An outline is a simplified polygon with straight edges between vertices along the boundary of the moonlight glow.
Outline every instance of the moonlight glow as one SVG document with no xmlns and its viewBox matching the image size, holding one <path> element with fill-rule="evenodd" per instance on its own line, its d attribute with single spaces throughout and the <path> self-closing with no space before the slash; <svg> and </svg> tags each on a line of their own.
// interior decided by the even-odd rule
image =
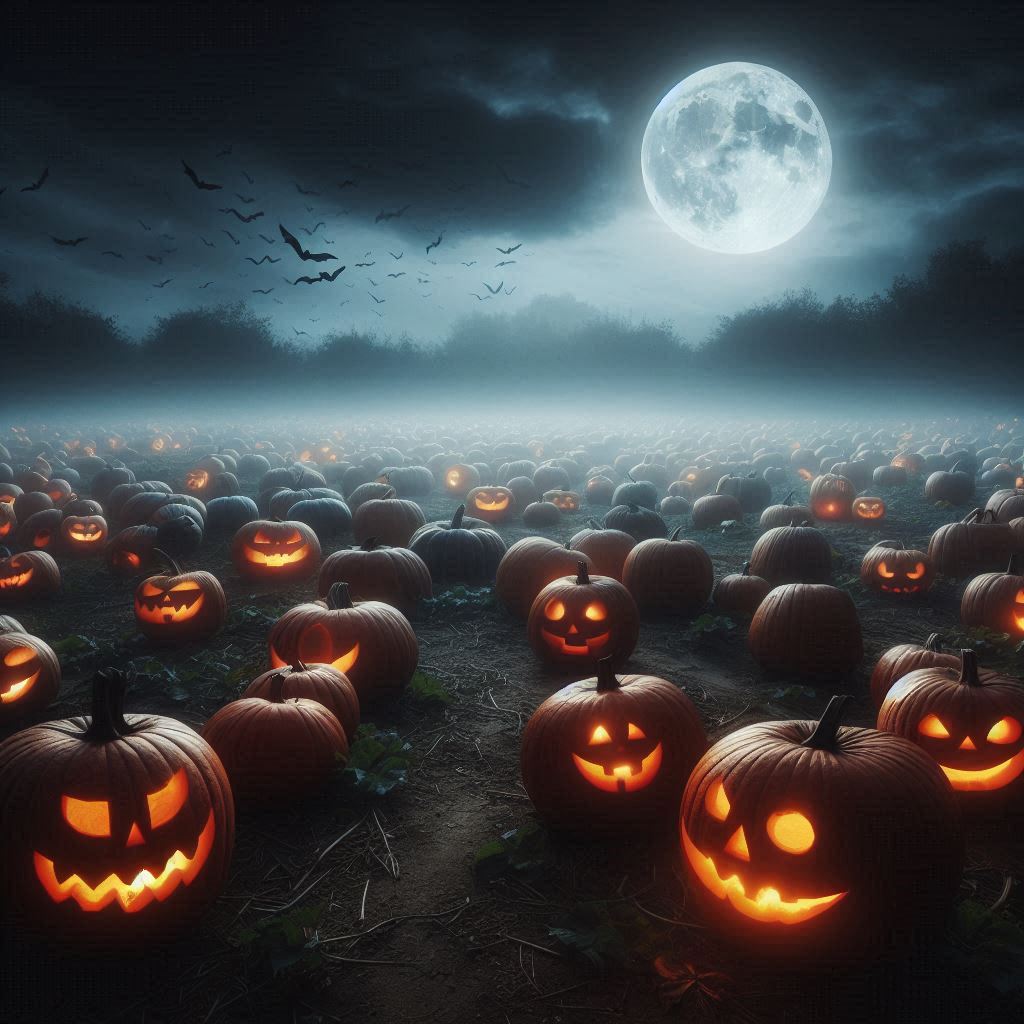
<svg viewBox="0 0 1024 1024">
<path fill-rule="evenodd" d="M 754 253 L 772 248 L 789 240 L 811 220 L 827 192 L 833 159 L 828 134 L 817 107 L 800 86 L 773 68 L 735 61 L 706 68 L 681 81 L 659 102 L 646 128 L 641 151 L 642 172 L 649 199 L 660 216 L 678 234 L 701 248 L 724 253 Z"/>
</svg>

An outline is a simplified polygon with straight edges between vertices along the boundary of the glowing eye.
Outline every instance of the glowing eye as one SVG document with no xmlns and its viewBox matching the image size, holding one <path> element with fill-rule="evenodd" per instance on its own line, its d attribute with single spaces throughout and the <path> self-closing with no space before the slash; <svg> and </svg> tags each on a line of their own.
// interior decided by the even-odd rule
<svg viewBox="0 0 1024 1024">
<path fill-rule="evenodd" d="M 175 817 L 184 805 L 188 795 L 188 783 L 185 769 L 181 767 L 171 778 L 166 785 L 156 792 L 147 795 L 147 800 L 151 824 L 153 828 L 157 828 Z"/>
<path fill-rule="evenodd" d="M 65 819 L 72 828 L 81 834 L 94 837 L 110 837 L 110 822 L 109 805 L 106 800 L 88 801 L 66 796 L 62 796 L 62 812 Z"/>
<path fill-rule="evenodd" d="M 565 615 L 566 610 L 564 605 L 559 599 L 552 599 L 546 605 L 544 610 L 546 618 L 554 621 L 561 620 Z"/>
<path fill-rule="evenodd" d="M 1021 723 L 1014 718 L 1006 717 L 995 723 L 987 734 L 987 741 L 998 744 L 1011 744 L 1020 738 L 1022 731 Z"/>
<path fill-rule="evenodd" d="M 262 530 L 258 530 L 253 537 L 252 543 L 257 544 L 272 544 L 271 540 Z"/>
<path fill-rule="evenodd" d="M 161 595 L 164 591 L 159 587 L 146 580 L 142 586 L 142 590 L 141 592 L 144 597 L 153 597 Z"/>
<path fill-rule="evenodd" d="M 933 738 L 945 739 L 950 735 L 947 729 L 935 714 L 929 714 L 918 724 L 918 731 L 923 735 Z"/>
<path fill-rule="evenodd" d="M 815 833 L 809 820 L 800 812 L 791 811 L 772 814 L 767 821 L 767 831 L 774 844 L 785 852 L 797 854 L 805 852 L 812 847 L 815 840 Z"/>
<path fill-rule="evenodd" d="M 610 735 L 603 725 L 598 725 L 594 730 L 590 739 L 590 745 L 598 745 L 611 743 L 612 740 Z"/>
<path fill-rule="evenodd" d="M 201 586 L 197 582 L 191 581 L 184 581 L 184 582 L 177 584 L 171 588 L 171 592 L 193 592 L 201 590 Z"/>
<path fill-rule="evenodd" d="M 635 740 L 639 740 L 646 739 L 646 735 L 639 726 L 638 726 L 633 723 L 629 723 L 628 728 L 628 739 Z"/>
<path fill-rule="evenodd" d="M 878 571 L 879 575 L 884 578 L 889 579 L 893 578 L 896 574 L 888 569 L 884 560 L 879 566 Z"/>
<path fill-rule="evenodd" d="M 1024 588 L 1017 593 L 1015 599 L 1015 603 L 1024 604 Z"/>
<path fill-rule="evenodd" d="M 731 811 L 731 806 L 724 789 L 724 784 L 720 781 L 716 781 L 707 792 L 705 802 L 707 812 L 713 817 L 721 821 L 725 821 Z"/>
<path fill-rule="evenodd" d="M 585 616 L 588 620 L 595 621 L 603 621 L 607 616 L 607 612 L 603 605 L 597 603 L 593 603 L 588 605 L 585 611 Z"/>
<path fill-rule="evenodd" d="M 916 580 L 921 579 L 925 574 L 926 570 L 925 563 L 917 562 L 913 571 L 908 571 L 906 575 L 908 579 Z"/>
<path fill-rule="evenodd" d="M 32 660 L 35 656 L 35 652 L 31 649 L 27 647 L 20 647 L 10 650 L 4 657 L 4 664 L 12 667 L 26 663 Z"/>
</svg>

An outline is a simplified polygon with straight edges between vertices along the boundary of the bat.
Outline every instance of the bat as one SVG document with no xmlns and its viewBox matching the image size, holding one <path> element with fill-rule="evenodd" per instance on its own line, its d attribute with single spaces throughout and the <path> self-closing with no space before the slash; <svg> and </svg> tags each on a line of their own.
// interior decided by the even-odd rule
<svg viewBox="0 0 1024 1024">
<path fill-rule="evenodd" d="M 161 252 L 167 255 L 172 254 L 178 251 L 176 247 L 171 249 L 161 249 Z"/>
<path fill-rule="evenodd" d="M 53 241 L 59 246 L 74 247 L 87 240 L 87 237 L 79 237 L 72 239 L 62 239 L 54 236 L 50 236 Z"/>
<path fill-rule="evenodd" d="M 226 229 L 221 229 L 223 233 L 225 233 L 232 241 L 236 246 L 240 244 L 239 240 L 234 237 L 231 232 Z"/>
<path fill-rule="evenodd" d="M 354 180 L 350 179 L 347 179 L 337 185 L 341 189 L 348 187 L 356 187 L 358 183 Z"/>
<path fill-rule="evenodd" d="M 271 300 L 277 304 L 285 304 L 280 300 L 276 298 L 275 298 Z"/>
<path fill-rule="evenodd" d="M 123 260 L 124 258 L 122 254 L 111 250 L 102 251 L 101 255 L 110 256 Z"/>
<path fill-rule="evenodd" d="M 318 277 L 300 276 L 294 281 L 290 282 L 293 286 L 299 283 L 314 284 L 322 282 L 334 282 L 342 271 L 346 270 L 345 266 L 341 266 L 332 273 L 321 271 Z"/>
<path fill-rule="evenodd" d="M 276 259 L 269 257 L 269 255 L 265 255 L 258 261 L 251 257 L 246 257 L 245 259 L 257 266 L 266 263 L 274 264 L 281 261 L 280 258 Z"/>
<path fill-rule="evenodd" d="M 474 260 L 475 261 L 463 262 L 462 261 L 462 265 L 468 268 L 476 264 L 478 262 Z"/>
<path fill-rule="evenodd" d="M 377 304 L 383 304 L 387 300 L 379 298 L 372 293 L 367 291 L 368 296 L 369 294 Z"/>
<path fill-rule="evenodd" d="M 373 262 L 366 262 L 356 263 L 354 266 L 358 268 L 363 267 L 371 267 L 375 265 L 375 261 Z"/>
<path fill-rule="evenodd" d="M 261 233 L 258 236 L 268 244 L 276 244 L 276 239 L 266 236 Z"/>
<path fill-rule="evenodd" d="M 21 192 L 32 192 L 40 190 L 48 178 L 49 170 L 47 166 L 36 181 L 29 185 L 20 189 Z"/>
<path fill-rule="evenodd" d="M 509 176 L 505 170 L 501 165 L 497 165 L 498 169 L 506 183 L 526 189 L 531 187 L 527 182 L 515 179 Z"/>
<path fill-rule="evenodd" d="M 253 292 L 254 294 L 257 293 L 265 295 L 269 294 L 275 289 L 270 288 L 268 289 L 254 289 Z"/>
<path fill-rule="evenodd" d="M 163 261 L 163 257 L 146 254 L 145 258 L 150 261 L 157 264 L 162 265 Z"/>
<path fill-rule="evenodd" d="M 378 223 L 382 221 L 388 221 L 400 217 L 410 208 L 411 204 L 408 204 L 396 211 L 387 211 L 381 210 L 375 218 L 375 223 Z"/>
<path fill-rule="evenodd" d="M 297 337 L 303 335 L 308 336 L 308 332 L 303 330 L 301 331 L 293 327 L 293 330 Z"/>
<path fill-rule="evenodd" d="M 214 283 L 213 281 L 209 281 L 198 287 L 201 291 L 202 290 L 208 287 Z"/>
<path fill-rule="evenodd" d="M 309 318 L 309 322 L 314 323 L 315 323 L 319 322 L 320 318 Z"/>
<path fill-rule="evenodd" d="M 371 310 L 371 313 L 372 312 L 380 318 L 383 318 L 384 314 L 376 310 Z"/>
<path fill-rule="evenodd" d="M 148 231 L 152 230 L 150 226 L 146 225 L 141 219 L 137 219 L 137 222 L 142 226 L 144 230 Z"/>
<path fill-rule="evenodd" d="M 174 279 L 167 279 L 162 282 L 158 284 L 155 284 L 151 287 L 162 289 Z"/>
<path fill-rule="evenodd" d="M 514 286 L 510 289 L 505 289 L 505 295 L 510 296 L 516 290 L 517 286 Z"/>
<path fill-rule="evenodd" d="M 305 195 L 319 196 L 321 193 L 311 190 L 307 190 L 302 188 L 298 183 L 294 183 L 297 190 L 300 194 Z"/>
<path fill-rule="evenodd" d="M 502 261 L 495 265 L 495 269 L 507 266 L 516 264 L 518 262 L 514 260 L 505 260 L 507 261 Z"/>
<path fill-rule="evenodd" d="M 210 242 L 206 240 L 203 236 L 199 236 L 204 245 L 208 247 L 215 247 L 215 243 Z"/>
<path fill-rule="evenodd" d="M 340 303 L 339 304 L 339 308 L 341 308 L 346 304 L 347 304 L 352 300 L 344 300 Z"/>
<path fill-rule="evenodd" d="M 242 173 L 246 179 L 248 184 L 250 185 L 254 184 L 254 180 L 248 173 L 243 170 Z"/>
<path fill-rule="evenodd" d="M 397 273 L 389 273 L 387 276 L 391 278 L 395 278 L 396 279 L 402 276 L 405 276 L 405 272 L 399 272 Z"/>
<path fill-rule="evenodd" d="M 304 261 L 322 262 L 337 259 L 337 257 L 329 253 L 312 253 L 308 250 L 303 249 L 298 239 L 286 229 L 283 225 L 279 224 L 279 229 L 282 237 L 285 242 L 290 245 L 297 255 Z"/>
<path fill-rule="evenodd" d="M 389 250 L 389 253 L 396 261 L 401 259 L 404 255 L 404 250 L 402 253 L 396 254 Z"/>
<path fill-rule="evenodd" d="M 260 211 L 248 216 L 242 214 L 234 208 L 219 208 L 219 212 L 233 214 L 243 223 L 250 223 L 259 218 L 264 216 L 264 211 Z"/>
<path fill-rule="evenodd" d="M 428 254 L 434 248 L 439 247 L 442 241 L 443 237 L 443 233 L 440 233 L 436 240 L 430 243 L 426 247 L 426 253 Z"/>
<path fill-rule="evenodd" d="M 506 249 L 502 249 L 501 247 L 496 247 L 497 251 L 502 254 L 507 256 L 513 253 L 519 249 L 523 243 L 519 243 Z"/>
<path fill-rule="evenodd" d="M 185 174 L 193 183 L 197 189 L 204 190 L 219 190 L 223 187 L 218 184 L 209 183 L 199 179 L 195 171 L 182 159 L 181 161 Z"/>
<path fill-rule="evenodd" d="M 335 244 L 335 240 L 330 240 L 325 238 L 324 236 L 323 240 L 325 244 Z"/>
<path fill-rule="evenodd" d="M 324 222 L 320 221 L 315 225 L 313 229 L 307 229 L 304 227 L 300 228 L 311 237 L 320 227 L 326 226 Z"/>
<path fill-rule="evenodd" d="M 496 294 L 502 290 L 504 282 L 503 281 L 497 286 L 492 288 L 490 285 L 485 282 L 483 282 L 485 286 L 492 295 Z"/>
<path fill-rule="evenodd" d="M 479 301 L 485 301 L 493 296 L 491 295 L 481 296 L 476 293 L 468 293 L 474 296 Z"/>
<path fill-rule="evenodd" d="M 255 197 L 245 197 L 238 193 L 234 193 L 237 199 L 245 205 L 248 205 L 255 202 Z"/>
<path fill-rule="evenodd" d="M 380 286 L 380 282 L 375 282 L 372 278 L 368 278 L 369 282 L 371 286 L 376 287 Z"/>
</svg>

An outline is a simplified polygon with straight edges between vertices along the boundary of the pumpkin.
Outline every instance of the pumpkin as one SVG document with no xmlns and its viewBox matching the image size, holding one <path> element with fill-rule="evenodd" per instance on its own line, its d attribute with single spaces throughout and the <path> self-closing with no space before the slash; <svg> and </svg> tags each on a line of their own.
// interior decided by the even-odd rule
<svg viewBox="0 0 1024 1024">
<path fill-rule="evenodd" d="M 880 498 L 868 496 L 858 496 L 852 503 L 851 510 L 854 521 L 867 522 L 874 522 L 885 517 L 887 509 L 884 501 Z"/>
<path fill-rule="evenodd" d="M 550 528 L 558 525 L 561 519 L 561 512 L 557 505 L 546 501 L 535 501 L 526 505 L 522 513 L 523 524 L 532 529 L 539 529 Z"/>
<path fill-rule="evenodd" d="M 231 702 L 218 710 L 203 727 L 202 736 L 217 753 L 227 773 L 236 802 L 245 805 L 276 805 L 305 796 L 325 783 L 337 767 L 343 767 L 348 758 L 348 743 L 341 724 L 332 711 L 319 702 L 307 698 L 283 696 L 285 675 L 275 671 L 268 682 L 265 696 L 247 696 Z"/>
<path fill-rule="evenodd" d="M 359 699 L 355 689 L 348 677 L 331 665 L 323 664 L 306 664 L 298 662 L 294 665 L 270 670 L 261 674 L 246 687 L 242 697 L 256 697 L 269 699 L 275 686 L 275 677 L 279 676 L 282 682 L 281 697 L 285 699 L 294 698 L 303 698 L 315 701 L 330 710 L 338 720 L 350 744 L 354 739 L 359 725 L 360 713 Z"/>
<path fill-rule="evenodd" d="M 584 491 L 588 504 L 605 505 L 612 505 L 616 486 L 611 478 L 601 473 L 588 478 L 584 487 Z"/>
<path fill-rule="evenodd" d="M 352 602 L 346 582 L 332 584 L 325 600 L 294 606 L 277 620 L 267 637 L 270 666 L 276 668 L 302 663 L 330 664 L 348 677 L 357 691 L 361 706 L 379 698 L 397 695 L 410 682 L 418 661 L 418 643 L 408 620 L 391 605 L 376 601 Z"/>
<path fill-rule="evenodd" d="M 823 533 L 808 523 L 799 525 L 775 527 L 762 534 L 754 545 L 750 560 L 750 571 L 776 585 L 787 583 L 825 583 L 832 579 L 832 548 Z"/>
<path fill-rule="evenodd" d="M 1014 553 L 1024 549 L 1024 544 L 1010 524 L 996 522 L 991 511 L 974 509 L 962 521 L 938 527 L 929 540 L 928 553 L 938 573 L 955 578 L 962 578 L 982 572 L 999 571 Z"/>
<path fill-rule="evenodd" d="M 256 504 L 251 498 L 241 495 L 233 495 L 213 498 L 206 504 L 207 515 L 206 532 L 213 534 L 222 533 L 234 533 L 244 525 L 261 518 Z"/>
<path fill-rule="evenodd" d="M 381 601 L 394 606 L 408 616 L 420 600 L 432 596 L 432 583 L 429 570 L 421 558 L 409 549 L 379 545 L 375 538 L 370 538 L 359 547 L 347 548 L 334 552 L 325 559 L 319 574 L 317 586 L 318 595 L 324 599 L 335 582 L 346 582 L 352 599 Z"/>
<path fill-rule="evenodd" d="M 466 506 L 461 504 L 456 510 L 450 523 L 440 522 L 423 525 L 410 539 L 409 546 L 425 563 L 435 584 L 446 585 L 456 583 L 476 585 L 493 582 L 498 564 L 506 551 L 505 543 L 498 534 L 479 521 L 464 521 Z"/>
<path fill-rule="evenodd" d="M 697 498 L 693 503 L 691 510 L 691 517 L 693 528 L 697 530 L 701 530 L 717 527 L 727 521 L 743 521 L 743 509 L 738 499 L 730 494 L 711 494 Z"/>
<path fill-rule="evenodd" d="M 642 614 L 690 615 L 700 609 L 710 597 L 714 582 L 714 571 L 710 557 L 700 545 L 691 540 L 679 539 L 682 527 L 678 527 L 668 539 L 654 538 L 640 542 L 629 553 L 623 567 L 622 582 L 633 597 Z"/>
<path fill-rule="evenodd" d="M 153 551 L 156 545 L 158 530 L 154 527 L 146 525 L 125 528 L 108 541 L 104 555 L 108 568 L 116 575 L 130 576 L 146 570 L 153 561 Z"/>
<path fill-rule="evenodd" d="M 635 647 L 639 633 L 639 612 L 633 598 L 623 584 L 608 577 L 590 576 L 586 561 L 579 560 L 576 575 L 563 577 L 552 582 L 539 591 L 528 613 L 527 626 L 529 644 L 541 660 L 558 669 L 578 672 L 593 668 L 601 658 L 610 657 L 614 665 L 626 661 Z"/>
<path fill-rule="evenodd" d="M 901 541 L 880 541 L 867 551 L 861 563 L 860 574 L 861 582 L 871 590 L 895 596 L 908 597 L 922 594 L 930 589 L 934 581 L 934 569 L 930 558 L 925 552 L 915 549 L 906 549 Z"/>
<path fill-rule="evenodd" d="M 62 549 L 69 554 L 81 557 L 101 555 L 108 535 L 107 521 L 100 515 L 65 515 L 60 526 L 60 537 Z"/>
<path fill-rule="evenodd" d="M 481 482 L 479 471 L 471 464 L 457 463 L 447 467 L 443 474 L 443 485 L 447 493 L 458 498 L 464 497 L 472 489 L 479 486 Z"/>
<path fill-rule="evenodd" d="M 29 634 L 15 621 L 0 616 L 0 707 L 0 726 L 5 726 L 27 714 L 44 709 L 56 698 L 61 683 L 61 668 L 55 652 L 42 640 Z"/>
<path fill-rule="evenodd" d="M 621 531 L 631 536 L 638 542 L 653 538 L 664 538 L 668 536 L 667 525 L 660 515 L 651 509 L 635 504 L 616 505 L 605 514 L 601 521 L 603 527 Z"/>
<path fill-rule="evenodd" d="M 852 504 L 856 497 L 856 486 L 845 476 L 827 473 L 815 478 L 811 484 L 809 504 L 814 518 L 827 521 L 841 521 L 850 519 L 852 515 Z"/>
<path fill-rule="evenodd" d="M 656 507 L 658 496 L 658 488 L 651 481 L 634 479 L 632 475 L 627 474 L 627 481 L 619 485 L 612 494 L 611 504 L 615 506 L 624 505 L 638 505 L 652 510 Z"/>
<path fill-rule="evenodd" d="M 256 520 L 242 526 L 235 534 L 231 547 L 232 563 L 243 578 L 268 581 L 287 582 L 308 577 L 316 571 L 320 563 L 321 547 L 314 531 L 304 523 L 292 521 L 277 522 L 266 520 Z"/>
<path fill-rule="evenodd" d="M 924 488 L 924 498 L 931 503 L 944 502 L 955 506 L 964 505 L 970 502 L 975 492 L 975 482 L 973 474 L 965 471 L 959 462 L 948 471 L 942 470 L 934 472 L 927 478 Z"/>
<path fill-rule="evenodd" d="M 600 523 L 593 519 L 588 522 L 588 528 L 573 535 L 569 543 L 570 549 L 588 557 L 595 575 L 603 575 L 621 581 L 624 564 L 627 556 L 637 542 L 631 535 L 620 530 L 602 527 Z"/>
<path fill-rule="evenodd" d="M 526 619 L 536 595 L 549 583 L 574 571 L 582 560 L 589 570 L 595 567 L 587 556 L 544 537 L 526 537 L 516 542 L 506 551 L 498 565 L 495 580 L 495 594 L 508 611 L 517 618 Z"/>
<path fill-rule="evenodd" d="M 60 529 L 64 517 L 60 509 L 50 508 L 35 512 L 19 523 L 15 538 L 16 545 L 23 549 L 44 550 L 53 551 L 59 549 Z"/>
<path fill-rule="evenodd" d="M 892 460 L 891 466 L 904 471 L 907 476 L 919 476 L 924 472 L 925 466 L 925 458 L 921 454 L 912 452 L 905 452 L 896 455 Z"/>
<path fill-rule="evenodd" d="M 967 627 L 985 627 L 997 633 L 1006 633 L 1015 638 L 1024 636 L 1024 555 L 1016 554 L 1011 557 L 1006 572 L 981 574 L 970 581 L 964 592 L 961 603 L 960 621 Z"/>
<path fill-rule="evenodd" d="M 158 942 L 190 924 L 215 901 L 227 878 L 234 834 L 234 806 L 228 781 L 217 755 L 191 728 L 175 720 L 152 715 L 123 715 L 124 674 L 106 669 L 93 678 L 92 717 L 53 721 L 24 730 L 0 744 L 0 803 L 5 813 L 5 842 L 0 845 L 0 881 L 17 916 L 51 940 L 93 948 L 95 943 L 136 945 L 142 941 Z"/>
<path fill-rule="evenodd" d="M 994 520 L 1001 523 L 1008 523 L 1015 519 L 1024 515 L 1024 490 L 1018 487 L 1011 489 L 1001 489 L 994 492 L 986 503 L 985 510 L 992 513 Z"/>
<path fill-rule="evenodd" d="M 573 491 L 555 489 L 544 492 L 542 496 L 542 501 L 552 503 L 562 512 L 567 512 L 571 513 L 579 511 L 581 503 L 581 499 L 579 494 Z"/>
<path fill-rule="evenodd" d="M 750 561 L 743 564 L 741 572 L 726 575 L 715 586 L 711 597 L 716 610 L 726 615 L 739 614 L 752 617 L 772 588 L 772 583 L 750 572 Z"/>
<path fill-rule="evenodd" d="M 52 509 L 54 506 L 52 501 L 44 491 L 28 491 L 14 498 L 14 511 L 19 522 L 24 522 L 35 513 L 47 509 Z"/>
<path fill-rule="evenodd" d="M 502 486 L 487 486 L 474 488 L 466 495 L 466 504 L 474 516 L 488 523 L 499 523 L 504 521 L 510 516 L 516 505 L 515 498 L 511 490 Z"/>
<path fill-rule="evenodd" d="M 616 676 L 609 658 L 598 661 L 596 677 L 573 682 L 546 699 L 531 716 L 522 735 L 520 760 L 523 783 L 540 817 L 553 828 L 586 833 L 633 834 L 638 828 L 663 827 L 676 813 L 687 776 L 708 745 L 698 712 L 691 701 L 671 681 L 648 675 Z"/>
<path fill-rule="evenodd" d="M 846 697 L 833 697 L 820 721 L 776 721 L 747 726 L 718 740 L 693 768 L 682 799 L 679 826 L 684 868 L 697 908 L 708 925 L 760 954 L 841 963 L 854 959 L 870 961 L 941 925 L 951 908 L 959 886 L 965 848 L 953 794 L 933 762 L 911 743 L 884 731 L 839 726 Z"/>
<path fill-rule="evenodd" d="M 902 677 L 889 690 L 878 712 L 878 727 L 902 736 L 918 745 L 937 763 L 955 790 L 962 794 L 979 795 L 999 791 L 1000 797 L 1018 800 L 1024 790 L 1024 681 L 979 669 L 975 651 L 963 650 L 960 667 L 935 666 L 918 669 Z"/>
<path fill-rule="evenodd" d="M 7 538 L 11 537 L 17 527 L 17 517 L 12 503 L 0 502 L 0 542 L 4 542 Z"/>
<path fill-rule="evenodd" d="M 893 684 L 911 672 L 923 667 L 940 667 L 959 668 L 960 660 L 955 654 L 942 652 L 939 633 L 931 633 L 923 645 L 912 644 L 908 643 L 894 646 L 883 653 L 876 664 L 871 676 L 869 687 L 873 704 L 876 708 L 880 707 L 886 695 Z"/>
<path fill-rule="evenodd" d="M 25 551 L 12 556 L 7 548 L 0 547 L 0 603 L 17 601 L 37 597 L 49 596 L 61 590 L 62 578 L 60 568 L 50 555 L 42 551 Z"/>
<path fill-rule="evenodd" d="M 155 548 L 152 553 L 167 562 L 171 573 L 151 576 L 140 582 L 135 591 L 134 611 L 137 628 L 152 642 L 167 645 L 173 645 L 211 636 L 224 626 L 227 614 L 226 597 L 221 584 L 212 574 L 202 571 L 184 572 L 167 554 Z"/>
<path fill-rule="evenodd" d="M 905 485 L 908 481 L 908 474 L 905 468 L 890 465 L 885 466 L 880 466 L 874 469 L 872 475 L 872 481 L 876 486 L 885 487 L 895 487 Z"/>
<path fill-rule="evenodd" d="M 753 655 L 763 668 L 774 672 L 819 678 L 846 675 L 863 659 L 862 633 L 856 609 L 848 593 L 828 585 L 795 583 L 779 586 L 770 591 L 755 613 L 749 630 L 748 644 Z"/>
<path fill-rule="evenodd" d="M 530 477 L 518 476 L 508 480 L 505 486 L 512 492 L 516 508 L 524 510 L 531 504 L 539 501 L 540 494 Z"/>
<path fill-rule="evenodd" d="M 674 516 L 684 516 L 690 514 L 691 510 L 691 502 L 686 498 L 679 495 L 666 495 L 658 504 L 658 511 L 663 517 Z"/>
<path fill-rule="evenodd" d="M 408 547 L 412 537 L 426 522 L 423 512 L 419 505 L 410 500 L 398 498 L 394 489 L 389 487 L 388 492 L 378 498 L 371 498 L 364 501 L 354 510 L 352 528 L 354 539 L 360 544 L 373 537 L 381 543 L 396 547 Z"/>
<path fill-rule="evenodd" d="M 733 496 L 739 501 L 743 514 L 760 515 L 771 503 L 772 492 L 771 485 L 755 470 L 745 476 L 731 475 L 723 476 L 717 483 L 716 494 Z"/>
</svg>

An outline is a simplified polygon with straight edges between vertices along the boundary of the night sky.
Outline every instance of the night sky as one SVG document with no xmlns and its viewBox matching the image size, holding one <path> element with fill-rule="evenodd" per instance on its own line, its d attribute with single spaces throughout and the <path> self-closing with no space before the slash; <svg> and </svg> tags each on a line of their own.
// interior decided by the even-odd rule
<svg viewBox="0 0 1024 1024">
<path fill-rule="evenodd" d="M 1024 105 L 1021 101 L 1021 17 L 1010 4 L 951 11 L 947 5 L 736 6 L 610 4 L 473 6 L 469 13 L 441 3 L 411 7 L 377 4 L 362 6 L 90 5 L 84 8 L 8 5 L 0 13 L 0 264 L 15 295 L 52 290 L 117 318 L 133 336 L 143 334 L 158 316 L 203 304 L 246 302 L 283 336 L 311 343 L 329 330 L 351 329 L 430 343 L 466 314 L 517 312 L 544 295 L 567 295 L 604 313 L 671 323 L 688 341 L 699 342 L 719 317 L 790 289 L 811 288 L 825 298 L 883 290 L 896 272 L 918 273 L 932 248 L 954 238 L 986 238 L 994 253 L 1019 242 L 1024 224 Z M 834 154 L 831 188 L 812 223 L 788 244 L 761 254 L 729 257 L 696 249 L 672 233 L 650 208 L 639 173 L 639 146 L 649 114 L 669 88 L 703 66 L 735 59 L 767 64 L 794 79 L 813 97 L 828 127 Z M 279 222 L 311 250 L 336 254 L 334 263 L 301 262 L 280 239 Z M 334 283 L 291 285 L 284 280 L 341 266 L 347 267 Z M 182 159 L 221 190 L 198 190 L 182 172 Z M 265 214 L 249 224 L 219 208 Z M 50 173 L 38 191 L 25 191 L 46 167 Z M 52 238 L 87 240 L 61 247 Z"/>
</svg>

